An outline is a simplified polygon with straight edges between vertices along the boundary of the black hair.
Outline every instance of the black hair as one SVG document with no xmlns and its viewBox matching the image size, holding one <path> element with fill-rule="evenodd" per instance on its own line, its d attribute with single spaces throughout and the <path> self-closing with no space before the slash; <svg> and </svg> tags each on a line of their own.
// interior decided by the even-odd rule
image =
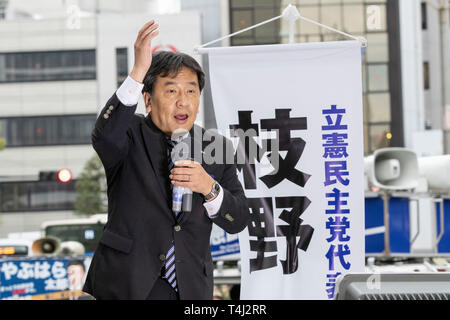
<svg viewBox="0 0 450 320">
<path fill-rule="evenodd" d="M 81 265 L 83 267 L 83 271 L 85 271 L 85 266 L 83 261 L 78 259 L 74 259 L 69 261 L 66 268 L 67 268 L 72 265 Z"/>
<path fill-rule="evenodd" d="M 153 92 L 154 85 L 158 76 L 165 77 L 169 76 L 172 77 L 176 77 L 182 68 L 185 67 L 197 74 L 199 87 L 201 92 L 205 84 L 205 75 L 201 67 L 195 59 L 185 53 L 168 51 L 159 51 L 152 54 L 152 63 L 143 80 L 144 87 L 142 91 L 152 94 Z"/>
</svg>

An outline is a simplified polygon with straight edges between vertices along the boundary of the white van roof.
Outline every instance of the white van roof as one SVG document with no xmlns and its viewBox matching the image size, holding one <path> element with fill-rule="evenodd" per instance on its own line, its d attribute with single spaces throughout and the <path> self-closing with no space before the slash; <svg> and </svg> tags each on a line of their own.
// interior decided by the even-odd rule
<svg viewBox="0 0 450 320">
<path fill-rule="evenodd" d="M 32 243 L 32 241 L 31 240 L 23 239 L 12 239 L 9 238 L 5 239 L 0 239 L 0 246 L 7 246 L 24 245 L 30 247 L 31 247 Z"/>
<path fill-rule="evenodd" d="M 99 223 L 106 224 L 107 220 L 107 214 L 95 214 L 97 215 L 92 215 L 91 217 L 76 219 L 70 219 L 56 220 L 46 221 L 41 224 L 41 230 L 47 228 L 48 226 L 61 225 L 69 225 L 86 224 Z"/>
</svg>

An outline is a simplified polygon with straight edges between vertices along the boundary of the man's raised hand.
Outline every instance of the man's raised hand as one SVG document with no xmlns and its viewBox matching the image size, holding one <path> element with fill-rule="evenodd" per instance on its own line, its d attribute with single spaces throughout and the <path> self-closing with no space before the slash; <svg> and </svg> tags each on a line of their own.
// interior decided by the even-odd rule
<svg viewBox="0 0 450 320">
<path fill-rule="evenodd" d="M 148 22 L 139 30 L 137 38 L 134 44 L 134 65 L 130 75 L 135 81 L 142 83 L 147 72 L 151 65 L 152 60 L 151 43 L 152 39 L 156 37 L 159 33 L 158 24 L 153 20 Z"/>
</svg>

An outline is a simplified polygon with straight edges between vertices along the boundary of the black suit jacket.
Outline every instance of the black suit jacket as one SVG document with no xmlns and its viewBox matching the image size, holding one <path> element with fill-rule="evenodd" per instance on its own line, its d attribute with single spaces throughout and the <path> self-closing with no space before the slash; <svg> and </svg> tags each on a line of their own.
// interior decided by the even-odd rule
<svg viewBox="0 0 450 320">
<path fill-rule="evenodd" d="M 165 263 L 165 257 L 174 239 L 176 258 L 176 272 L 180 299 L 213 299 L 213 266 L 210 249 L 210 235 L 213 222 L 229 233 L 238 233 L 246 227 L 249 214 L 247 200 L 237 176 L 235 164 L 202 164 L 199 151 L 192 155 L 222 187 L 224 198 L 219 211 L 214 218 L 209 218 L 203 205 L 204 201 L 202 195 L 193 192 L 192 212 L 183 214 L 182 220 L 178 223 L 171 209 L 171 196 L 169 186 L 166 137 L 154 124 L 149 116 L 135 114 L 136 106 L 124 106 L 114 94 L 109 100 L 97 119 L 92 136 L 93 146 L 105 167 L 108 189 L 108 220 L 91 263 L 83 290 L 98 299 L 145 299 L 149 294 Z M 190 132 L 195 147 L 191 148 L 193 153 L 198 148 L 204 149 L 209 142 L 193 139 L 195 131 L 203 129 L 195 125 Z M 231 142 L 220 135 L 219 140 L 226 147 L 230 147 Z"/>
</svg>

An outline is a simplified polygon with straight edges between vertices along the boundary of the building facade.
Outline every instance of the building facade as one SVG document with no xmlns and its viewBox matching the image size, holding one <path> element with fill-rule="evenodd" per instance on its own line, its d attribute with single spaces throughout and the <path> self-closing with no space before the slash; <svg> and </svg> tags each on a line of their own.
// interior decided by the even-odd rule
<svg viewBox="0 0 450 320">
<path fill-rule="evenodd" d="M 92 1 L 75 1 L 71 4 L 63 1 L 44 1 L 50 8 L 46 17 L 45 8 L 21 6 L 24 1 L 10 1 L 4 12 L 4 19 L 0 20 L 0 97 L 0 137 L 5 143 L 5 147 L 0 153 L 0 239 L 16 233 L 38 231 L 41 223 L 47 220 L 56 220 L 75 217 L 74 206 L 76 195 L 75 184 L 87 161 L 96 154 L 91 145 L 91 134 L 98 113 L 109 98 L 130 72 L 133 61 L 133 48 L 138 30 L 149 20 L 149 11 L 166 13 L 153 5 L 156 1 L 141 1 L 146 12 L 139 12 L 136 7 L 128 8 L 125 1 L 100 1 L 98 9 L 90 7 Z M 201 43 L 200 15 L 193 11 L 177 13 L 152 15 L 164 30 L 153 43 L 156 50 L 174 50 L 193 54 L 193 48 Z M 67 167 L 72 173 L 73 179 L 67 184 L 54 179 L 45 179 L 45 172 L 56 171 Z M 145 107 L 141 96 L 136 112 L 145 114 Z M 203 125 L 203 106 L 201 105 L 196 123 Z"/>
</svg>

